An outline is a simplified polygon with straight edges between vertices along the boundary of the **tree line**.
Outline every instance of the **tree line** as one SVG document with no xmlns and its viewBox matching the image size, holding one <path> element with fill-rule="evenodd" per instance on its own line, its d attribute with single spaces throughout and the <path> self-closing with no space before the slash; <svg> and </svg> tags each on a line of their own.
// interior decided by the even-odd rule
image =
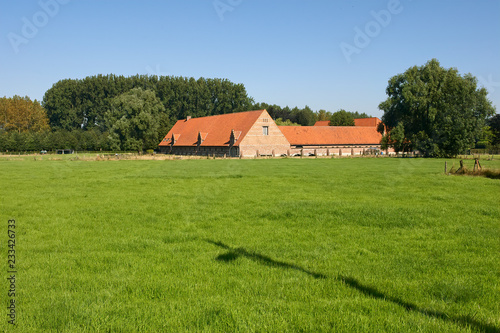
<svg viewBox="0 0 500 333">
<path fill-rule="evenodd" d="M 78 79 L 65 79 L 54 84 L 45 94 L 42 102 L 32 101 L 27 97 L 0 98 L 0 151 L 29 151 L 67 149 L 96 151 L 103 150 L 126 151 L 139 151 L 154 149 L 175 122 L 188 116 L 200 117 L 260 109 L 267 109 L 272 117 L 281 125 L 313 125 L 317 120 L 330 119 L 334 114 L 322 110 L 315 112 L 307 106 L 303 108 L 282 107 L 265 103 L 256 103 L 249 97 L 243 84 L 236 84 L 224 79 L 214 79 L 140 75 L 128 77 L 112 75 L 99 75 Z"/>
<path fill-rule="evenodd" d="M 0 98 L 0 151 L 30 151 L 64 149 L 96 151 L 141 151 L 154 149 L 177 120 L 184 119 L 188 116 L 200 117 L 260 109 L 266 109 L 278 125 L 312 126 L 317 121 L 329 121 L 331 126 L 353 126 L 355 118 L 365 118 L 370 116 L 364 113 L 352 112 L 341 109 L 333 113 L 325 110 L 314 111 L 308 106 L 302 108 L 255 102 L 247 93 L 243 84 L 235 84 L 226 79 L 187 78 L 183 77 L 140 75 L 128 77 L 112 75 L 98 75 L 80 79 L 65 79 L 54 84 L 45 94 L 42 102 L 32 101 L 27 97 Z M 476 78 L 469 74 L 461 76 L 455 68 L 444 69 L 434 58 L 423 66 L 414 66 L 390 79 L 386 91 L 388 98 L 378 106 L 384 113 L 379 131 L 383 134 L 382 148 L 392 147 L 397 151 L 419 151 L 426 156 L 454 156 L 476 146 L 500 145 L 500 117 L 488 99 L 486 89 L 478 86 Z"/>
</svg>

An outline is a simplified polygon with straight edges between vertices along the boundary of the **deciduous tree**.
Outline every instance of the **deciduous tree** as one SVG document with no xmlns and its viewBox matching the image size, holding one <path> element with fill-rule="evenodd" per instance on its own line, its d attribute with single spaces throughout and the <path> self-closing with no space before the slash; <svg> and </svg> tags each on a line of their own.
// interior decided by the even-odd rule
<svg viewBox="0 0 500 333">
<path fill-rule="evenodd" d="M 110 132 L 110 136 L 114 144 L 113 148 L 117 150 L 134 150 L 139 151 L 156 148 L 161 136 L 165 134 L 159 132 L 161 122 L 161 117 L 164 112 L 164 107 L 153 91 L 139 88 L 134 88 L 128 92 L 114 98 L 111 103 L 111 110 L 105 116 L 105 123 Z"/>
<path fill-rule="evenodd" d="M 499 145 L 500 143 L 500 114 L 495 114 L 494 116 L 489 119 L 488 120 L 488 125 L 491 131 L 493 136 L 491 142 L 491 144 L 495 145 Z"/>
<path fill-rule="evenodd" d="M 46 112 L 37 100 L 32 101 L 29 97 L 21 97 L 17 95 L 11 98 L 4 97 L 0 99 L 0 129 L 8 132 L 15 131 L 19 133 L 24 132 L 43 132 L 50 129 Z"/>
<path fill-rule="evenodd" d="M 388 141 L 394 148 L 407 146 L 411 150 L 418 150 L 426 156 L 451 156 L 456 155 L 473 146 L 480 134 L 485 124 L 486 119 L 493 114 L 495 110 L 488 99 L 486 89 L 477 87 L 477 79 L 470 74 L 460 75 L 457 69 L 452 68 L 448 69 L 443 68 L 437 60 L 433 59 L 422 66 L 414 66 L 390 79 L 386 91 L 388 98 L 378 106 L 384 112 L 383 121 L 390 131 L 399 126 L 397 138 L 393 133 Z M 399 136 L 400 132 L 404 132 L 404 137 Z"/>
<path fill-rule="evenodd" d="M 330 119 L 330 126 L 354 126 L 354 119 L 351 114 L 343 109 L 341 109 L 338 111 L 333 113 Z"/>
</svg>

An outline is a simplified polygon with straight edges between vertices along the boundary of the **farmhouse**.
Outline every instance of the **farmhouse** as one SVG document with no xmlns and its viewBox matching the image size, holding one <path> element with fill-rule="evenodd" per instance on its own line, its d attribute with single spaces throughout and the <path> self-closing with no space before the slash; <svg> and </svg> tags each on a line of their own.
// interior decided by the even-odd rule
<svg viewBox="0 0 500 333">
<path fill-rule="evenodd" d="M 277 126 L 266 110 L 244 112 L 196 118 L 189 117 L 184 120 L 178 120 L 159 145 L 160 153 L 183 155 L 205 155 L 254 157 L 263 155 L 272 156 L 301 154 L 306 155 L 347 155 L 362 154 L 379 150 L 382 136 L 377 130 L 377 125 L 381 121 L 377 118 L 370 118 L 363 120 L 356 119 L 356 126 L 328 126 L 326 122 L 312 126 Z"/>
<path fill-rule="evenodd" d="M 209 155 L 246 156 L 287 154 L 290 148 L 290 144 L 266 110 L 253 111 L 236 113 L 197 118 L 188 118 L 184 120 L 179 120 L 168 133 L 159 145 L 160 152 L 164 153 L 182 155 Z"/>
</svg>

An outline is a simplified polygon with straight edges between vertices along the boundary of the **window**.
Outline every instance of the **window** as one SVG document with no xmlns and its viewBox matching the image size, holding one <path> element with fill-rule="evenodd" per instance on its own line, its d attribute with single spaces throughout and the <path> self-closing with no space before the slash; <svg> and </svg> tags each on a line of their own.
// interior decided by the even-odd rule
<svg viewBox="0 0 500 333">
<path fill-rule="evenodd" d="M 268 132 L 269 127 L 267 126 L 263 126 L 263 134 L 264 136 L 268 136 L 269 135 Z"/>
</svg>

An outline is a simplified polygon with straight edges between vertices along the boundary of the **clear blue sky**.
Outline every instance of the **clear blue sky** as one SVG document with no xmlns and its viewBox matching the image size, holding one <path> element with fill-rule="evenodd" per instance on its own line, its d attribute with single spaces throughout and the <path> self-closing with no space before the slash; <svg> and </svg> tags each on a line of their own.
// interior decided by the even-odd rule
<svg viewBox="0 0 500 333">
<path fill-rule="evenodd" d="M 421 65 L 436 57 L 444 67 L 456 67 L 462 74 L 471 73 L 490 91 L 489 97 L 500 113 L 500 0 L 382 0 L 368 1 L 316 0 L 162 0 L 152 1 L 94 0 L 3 0 L 0 9 L 0 96 L 26 95 L 40 101 L 45 93 L 57 80 L 112 73 L 119 75 L 151 74 L 196 77 L 226 78 L 236 83 L 243 83 L 255 101 L 293 107 L 309 105 L 313 110 L 325 109 L 333 112 L 341 108 L 381 116 L 377 105 L 386 98 L 385 91 L 388 79 L 414 65 Z"/>
</svg>

